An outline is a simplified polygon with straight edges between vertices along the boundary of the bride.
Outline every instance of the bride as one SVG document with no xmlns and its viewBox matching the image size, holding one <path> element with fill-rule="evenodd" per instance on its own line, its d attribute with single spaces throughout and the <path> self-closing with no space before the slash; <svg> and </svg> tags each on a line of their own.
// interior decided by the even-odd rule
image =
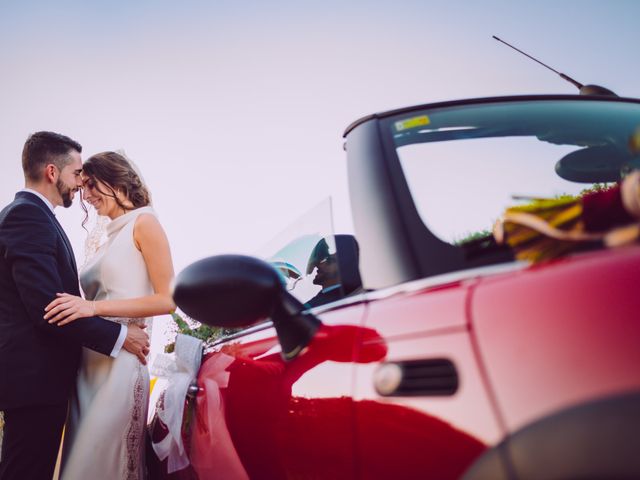
<svg viewBox="0 0 640 480">
<path fill-rule="evenodd" d="M 168 240 L 150 204 L 149 192 L 138 174 L 124 156 L 114 152 L 104 152 L 91 157 L 83 165 L 83 198 L 101 215 L 111 220 L 106 226 L 107 240 L 86 264 L 80 275 L 80 280 L 86 299 L 61 292 L 46 308 L 45 319 L 60 326 L 84 317 L 99 315 L 115 322 L 127 324 L 133 322 L 143 324 L 153 316 L 171 312 L 175 307 L 170 294 L 170 283 L 173 277 L 173 269 Z M 114 359 L 83 348 L 83 358 L 65 429 L 61 478 L 65 480 L 86 479 L 144 479 L 144 443 L 149 389 L 149 373 L 135 356 L 124 350 Z"/>
</svg>

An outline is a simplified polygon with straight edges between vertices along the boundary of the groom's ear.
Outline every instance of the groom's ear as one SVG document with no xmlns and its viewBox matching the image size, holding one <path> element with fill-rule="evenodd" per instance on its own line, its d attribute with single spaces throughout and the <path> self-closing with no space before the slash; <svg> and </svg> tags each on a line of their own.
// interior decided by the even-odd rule
<svg viewBox="0 0 640 480">
<path fill-rule="evenodd" d="M 44 168 L 44 178 L 47 182 L 48 183 L 56 183 L 59 173 L 58 169 L 55 165 L 50 163 L 51 164 L 46 164 Z"/>
</svg>

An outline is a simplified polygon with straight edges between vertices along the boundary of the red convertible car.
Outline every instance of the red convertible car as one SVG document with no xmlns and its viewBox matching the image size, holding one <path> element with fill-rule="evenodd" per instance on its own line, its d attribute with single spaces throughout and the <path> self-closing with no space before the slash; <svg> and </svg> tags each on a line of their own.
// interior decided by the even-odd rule
<svg viewBox="0 0 640 480">
<path fill-rule="evenodd" d="M 368 116 L 351 124 L 344 135 L 355 234 L 333 234 L 326 204 L 319 207 L 258 258 L 228 255 L 206 258 L 188 267 L 177 278 L 174 297 L 182 312 L 203 323 L 235 330 L 207 347 L 186 411 L 182 436 L 192 464 L 168 478 L 345 479 L 433 478 L 512 479 L 640 478 L 640 246 L 636 241 L 610 242 L 605 235 L 621 227 L 637 232 L 638 218 L 620 198 L 619 184 L 639 167 L 640 100 L 615 97 L 554 95 L 490 98 L 429 104 Z M 510 243 L 494 236 L 492 228 L 514 207 L 527 214 L 533 212 L 549 226 Z M 609 191 L 607 208 L 589 210 L 586 196 Z M 167 431 L 156 419 L 152 429 L 153 442 L 159 442 Z M 150 468 L 154 476 L 166 476 L 166 462 L 155 461 Z M 543 200 L 548 198 L 554 215 L 570 215 L 571 221 L 547 216 Z M 553 231 L 577 232 L 576 237 L 554 237 Z M 212 387 L 213 378 L 223 373 L 226 379 Z"/>
</svg>

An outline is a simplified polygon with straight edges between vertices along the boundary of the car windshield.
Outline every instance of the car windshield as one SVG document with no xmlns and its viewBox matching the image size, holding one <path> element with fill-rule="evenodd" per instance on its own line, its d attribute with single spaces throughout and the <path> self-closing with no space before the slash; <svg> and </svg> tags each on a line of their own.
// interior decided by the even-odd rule
<svg viewBox="0 0 640 480">
<path fill-rule="evenodd" d="M 619 180 L 628 170 L 640 167 L 640 157 L 632 155 L 628 143 L 640 125 L 640 103 L 588 100 L 549 100 L 545 99 L 468 105 L 411 112 L 387 120 L 387 128 L 398 156 L 416 207 L 424 223 L 435 235 L 452 244 L 459 244 L 490 232 L 492 226 L 506 208 L 537 198 L 554 198 L 580 195 L 586 190 L 597 189 Z"/>
<path fill-rule="evenodd" d="M 329 197 L 298 219 L 257 252 L 257 256 L 272 264 L 280 274 L 286 289 L 308 308 L 316 307 L 333 302 L 360 291 L 361 283 L 358 267 L 359 248 L 354 236 L 347 234 L 334 234 L 331 201 Z"/>
</svg>

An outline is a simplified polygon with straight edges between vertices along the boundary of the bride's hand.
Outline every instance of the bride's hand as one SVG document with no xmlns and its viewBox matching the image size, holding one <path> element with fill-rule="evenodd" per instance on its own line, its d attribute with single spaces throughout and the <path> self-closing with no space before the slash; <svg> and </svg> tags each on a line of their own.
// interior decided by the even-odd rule
<svg viewBox="0 0 640 480">
<path fill-rule="evenodd" d="M 95 302 L 88 301 L 80 297 L 64 293 L 58 293 L 57 298 L 50 303 L 45 308 L 45 313 L 44 318 L 49 324 L 57 323 L 59 327 L 81 318 L 95 316 Z"/>
</svg>

